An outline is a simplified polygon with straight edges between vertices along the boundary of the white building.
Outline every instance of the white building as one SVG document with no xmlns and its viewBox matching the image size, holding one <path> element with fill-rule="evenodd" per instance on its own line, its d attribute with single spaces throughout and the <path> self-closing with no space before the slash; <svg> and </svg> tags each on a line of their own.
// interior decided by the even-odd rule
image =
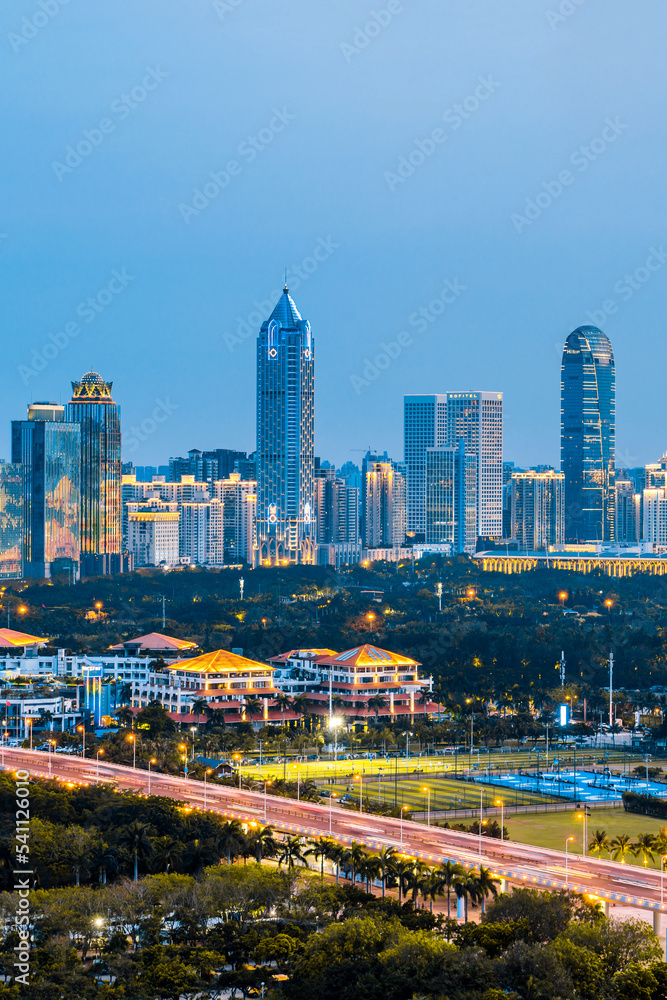
<svg viewBox="0 0 667 1000">
<path fill-rule="evenodd" d="M 462 438 L 466 454 L 475 456 L 477 463 L 477 536 L 484 538 L 502 538 L 503 438 L 503 393 L 475 391 L 471 392 L 447 392 L 447 444 L 456 447 Z"/>
<path fill-rule="evenodd" d="M 405 545 L 406 529 L 406 489 L 405 476 L 396 462 L 371 462 L 366 473 L 365 488 L 365 510 L 364 545 L 368 548 L 399 548 Z"/>
<path fill-rule="evenodd" d="M 179 527 L 180 517 L 177 504 L 153 499 L 140 503 L 127 503 L 127 549 L 134 557 L 134 564 L 136 568 L 152 566 L 171 566 L 179 564 Z"/>
<path fill-rule="evenodd" d="M 519 549 L 534 552 L 544 549 L 551 545 L 561 544 L 564 540 L 564 473 L 553 471 L 539 472 L 531 471 L 511 473 L 511 537 L 518 542 Z"/>
</svg>

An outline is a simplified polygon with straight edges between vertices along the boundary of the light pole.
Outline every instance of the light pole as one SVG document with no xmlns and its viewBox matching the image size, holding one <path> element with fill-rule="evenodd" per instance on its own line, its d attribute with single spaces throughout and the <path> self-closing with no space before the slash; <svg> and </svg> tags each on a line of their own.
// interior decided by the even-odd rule
<svg viewBox="0 0 667 1000">
<path fill-rule="evenodd" d="M 664 898 L 664 864 L 666 859 L 667 861 L 667 856 L 663 855 L 661 859 L 661 890 L 660 901 L 662 906 Z"/>
<path fill-rule="evenodd" d="M 265 780 L 264 799 L 264 821 L 266 825 L 267 819 L 267 790 L 268 786 L 272 783 L 270 779 Z"/>
<path fill-rule="evenodd" d="M 337 794 L 334 792 L 332 792 L 329 799 L 329 834 L 331 837 L 332 831 L 332 809 L 333 799 L 337 797 Z"/>
<path fill-rule="evenodd" d="M 425 787 L 421 790 L 427 794 L 427 826 L 430 826 L 430 800 L 431 792 L 430 787 Z"/>
<path fill-rule="evenodd" d="M 262 741 L 258 739 L 259 753 L 259 772 L 258 776 L 261 781 L 262 763 Z"/>
<path fill-rule="evenodd" d="M 156 763 L 156 758 L 150 758 L 148 762 L 148 795 L 151 796 L 151 765 Z"/>
<path fill-rule="evenodd" d="M 480 859 L 482 854 L 482 837 L 483 815 L 483 787 L 480 790 L 480 808 L 479 831 L 479 853 Z"/>
<path fill-rule="evenodd" d="M 191 759 L 194 763 L 195 749 L 195 735 L 197 731 L 196 727 L 191 727 L 192 737 L 193 742 L 192 745 L 192 750 Z"/>
<path fill-rule="evenodd" d="M 29 728 L 29 748 L 32 752 L 33 746 L 33 719 L 28 717 L 25 721 Z"/>
<path fill-rule="evenodd" d="M 401 806 L 400 817 L 400 847 L 403 847 L 403 813 L 408 807 L 404 805 Z"/>
<path fill-rule="evenodd" d="M 207 778 L 208 774 L 212 773 L 212 769 L 204 769 L 204 809 L 207 810 Z"/>
<path fill-rule="evenodd" d="M 96 754 L 96 779 L 99 783 L 99 756 L 104 753 L 104 749 L 99 749 Z M 150 777 L 149 779 L 149 795 L 150 793 Z"/>
<path fill-rule="evenodd" d="M 439 614 L 442 610 L 442 600 L 443 586 L 441 582 L 436 583 L 436 593 L 438 597 L 439 603 Z"/>
<path fill-rule="evenodd" d="M 85 724 L 77 727 L 77 731 L 83 733 L 82 739 L 83 743 L 82 750 L 82 755 L 85 759 L 85 735 L 86 731 L 85 728 Z"/>
<path fill-rule="evenodd" d="M 136 739 L 134 735 L 128 735 L 127 740 L 131 742 L 133 746 L 133 768 L 136 769 Z"/>
<path fill-rule="evenodd" d="M 569 886 L 568 873 L 568 847 L 569 843 L 573 841 L 575 837 L 570 837 L 566 839 L 565 846 L 565 886 L 566 890 Z"/>
<path fill-rule="evenodd" d="M 52 760 L 51 756 L 52 750 L 52 746 L 54 742 L 53 740 L 48 740 L 48 753 L 49 775 L 49 779 L 52 775 Z M 4 741 L 3 743 L 3 765 L 4 763 Z"/>
<path fill-rule="evenodd" d="M 496 800 L 496 805 L 500 805 L 501 809 L 501 843 L 504 839 L 504 800 Z"/>
<path fill-rule="evenodd" d="M 362 813 L 363 811 L 363 773 L 359 774 L 360 775 L 355 775 L 355 780 L 359 780 L 360 784 L 359 807 L 359 812 Z"/>
</svg>

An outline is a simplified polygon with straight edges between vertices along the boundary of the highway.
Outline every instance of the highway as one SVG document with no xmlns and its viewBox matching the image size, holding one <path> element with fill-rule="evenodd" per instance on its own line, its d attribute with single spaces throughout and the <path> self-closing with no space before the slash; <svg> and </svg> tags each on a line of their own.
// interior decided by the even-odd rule
<svg viewBox="0 0 667 1000">
<path fill-rule="evenodd" d="M 597 897 L 607 904 L 629 906 L 653 911 L 655 916 L 667 910 L 667 893 L 663 894 L 663 875 L 656 870 L 587 857 L 522 844 L 427 826 L 423 824 L 336 808 L 331 799 L 325 804 L 316 804 L 213 784 L 158 773 L 79 757 L 21 749 L 4 749 L 3 760 L 5 770 L 27 770 L 32 775 L 79 783 L 104 782 L 142 794 L 163 795 L 198 809 L 210 809 L 229 819 L 235 818 L 245 823 L 270 824 L 282 833 L 312 837 L 327 836 L 347 845 L 356 842 L 374 851 L 392 845 L 408 856 L 436 866 L 450 859 L 472 869 L 482 864 L 508 883 L 547 889 L 568 888 Z"/>
</svg>

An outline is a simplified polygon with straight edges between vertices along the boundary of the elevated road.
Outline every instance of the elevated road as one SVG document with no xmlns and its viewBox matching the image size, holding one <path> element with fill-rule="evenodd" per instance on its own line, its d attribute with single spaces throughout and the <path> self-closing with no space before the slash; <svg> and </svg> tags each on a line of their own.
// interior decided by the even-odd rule
<svg viewBox="0 0 667 1000">
<path fill-rule="evenodd" d="M 192 780 L 105 762 L 37 751 L 4 749 L 4 770 L 27 770 L 32 776 L 49 777 L 78 784 L 107 783 L 141 794 L 161 795 L 182 802 L 192 808 L 212 810 L 229 819 L 235 818 L 245 823 L 269 824 L 285 834 L 313 837 L 326 836 L 344 844 L 358 843 L 374 851 L 392 845 L 407 856 L 436 866 L 449 860 L 474 869 L 481 863 L 499 877 L 512 884 L 545 889 L 567 888 L 599 898 L 604 904 L 629 906 L 654 912 L 654 926 L 667 908 L 662 874 L 652 869 L 564 853 L 507 840 L 503 841 L 386 817 L 361 813 L 334 807 L 332 800 L 324 805 L 275 796 Z"/>
</svg>

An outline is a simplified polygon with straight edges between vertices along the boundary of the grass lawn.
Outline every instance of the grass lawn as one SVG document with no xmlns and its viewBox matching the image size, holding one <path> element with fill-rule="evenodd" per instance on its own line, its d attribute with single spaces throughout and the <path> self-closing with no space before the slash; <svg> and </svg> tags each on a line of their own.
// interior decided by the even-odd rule
<svg viewBox="0 0 667 1000">
<path fill-rule="evenodd" d="M 575 818 L 582 813 L 574 810 L 561 812 L 535 813 L 506 816 L 505 823 L 511 840 L 564 851 L 567 837 L 574 836 L 575 840 L 568 849 L 576 853 L 582 853 L 582 820 Z M 622 809 L 592 808 L 588 820 L 589 841 L 596 830 L 605 830 L 609 839 L 622 834 L 630 835 L 633 840 L 641 833 L 657 834 L 666 823 L 662 820 L 626 812 Z M 641 856 L 637 859 L 627 855 L 626 862 L 634 864 L 642 864 Z M 608 854 L 603 854 L 602 858 L 608 858 Z M 658 861 L 653 867 L 660 867 Z"/>
</svg>

